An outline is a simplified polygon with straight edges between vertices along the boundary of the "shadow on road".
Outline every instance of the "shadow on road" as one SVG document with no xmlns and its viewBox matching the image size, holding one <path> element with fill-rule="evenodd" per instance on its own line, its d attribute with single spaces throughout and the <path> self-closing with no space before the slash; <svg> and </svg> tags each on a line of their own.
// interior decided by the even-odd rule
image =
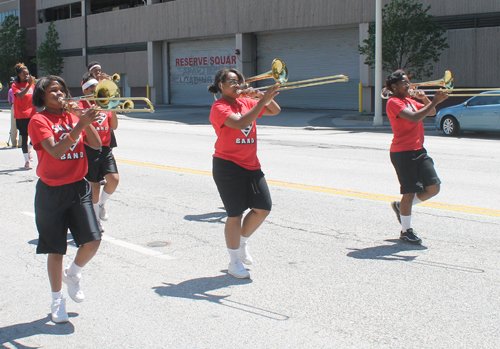
<svg viewBox="0 0 500 349">
<path fill-rule="evenodd" d="M 38 335 L 68 335 L 74 333 L 74 325 L 70 322 L 59 324 L 55 324 L 51 322 L 50 313 L 47 317 L 27 323 L 22 323 L 0 328 L 0 344 L 9 344 L 15 348 L 38 348 L 34 347 L 25 346 L 15 341 L 20 339 Z M 78 316 L 78 313 L 68 313 L 69 318 Z M 2 347 L 8 348 L 3 345 Z"/>
<path fill-rule="evenodd" d="M 164 286 L 157 286 L 152 288 L 158 295 L 168 297 L 174 297 L 198 300 L 202 300 L 261 316 L 279 321 L 287 320 L 289 317 L 285 315 L 258 307 L 238 302 L 228 299 L 232 295 L 217 295 L 209 294 L 208 291 L 213 291 L 235 285 L 243 285 L 251 283 L 252 279 L 237 279 L 227 274 L 227 270 L 224 270 L 225 275 L 221 275 L 214 277 L 205 277 L 194 279 L 184 281 L 178 284 L 163 283 Z"/>
<path fill-rule="evenodd" d="M 211 212 L 213 213 L 208 213 L 196 215 L 188 215 L 184 216 L 184 219 L 189 221 L 193 221 L 209 223 L 223 223 L 223 219 L 227 217 L 227 213 L 225 212 Z M 220 209 L 224 209 L 223 207 Z"/>
<path fill-rule="evenodd" d="M 393 239 L 391 240 L 383 240 L 393 244 L 388 245 L 383 245 L 361 249 L 349 249 L 352 251 L 347 254 L 348 257 L 359 259 L 368 259 L 387 260 L 408 261 L 412 261 L 418 256 L 409 256 L 397 255 L 397 253 L 404 251 L 410 251 L 417 250 L 419 251 L 428 249 L 427 247 L 420 245 L 412 245 L 404 243 L 397 239 Z"/>
</svg>

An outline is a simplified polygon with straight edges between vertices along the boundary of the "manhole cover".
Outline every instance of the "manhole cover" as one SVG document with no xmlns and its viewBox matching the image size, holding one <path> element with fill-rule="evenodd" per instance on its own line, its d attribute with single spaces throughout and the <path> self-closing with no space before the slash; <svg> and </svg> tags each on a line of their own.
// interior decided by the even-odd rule
<svg viewBox="0 0 500 349">
<path fill-rule="evenodd" d="M 168 246 L 172 243 L 168 241 L 154 241 L 147 244 L 148 247 L 163 247 Z"/>
</svg>

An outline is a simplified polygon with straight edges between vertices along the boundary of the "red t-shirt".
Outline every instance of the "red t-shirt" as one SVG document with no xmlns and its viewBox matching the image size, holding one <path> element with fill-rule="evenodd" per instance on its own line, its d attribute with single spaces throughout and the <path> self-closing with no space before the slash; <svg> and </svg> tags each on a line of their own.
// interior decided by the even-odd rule
<svg viewBox="0 0 500 349">
<path fill-rule="evenodd" d="M 109 146 L 111 141 L 111 129 L 109 121 L 111 117 L 111 112 L 99 111 L 99 120 L 93 123 L 92 124 L 97 131 L 100 137 L 102 142 L 102 146 Z M 79 108 L 85 109 L 90 108 L 91 105 L 89 101 L 83 100 L 79 100 Z"/>
<path fill-rule="evenodd" d="M 390 149 L 391 152 L 412 151 L 422 149 L 424 141 L 424 128 L 422 120 L 416 123 L 399 117 L 400 112 L 407 108 L 411 109 L 415 112 L 421 109 L 424 105 L 410 98 L 405 98 L 391 97 L 388 101 L 386 107 L 386 111 L 391 124 L 391 127 L 394 135 Z"/>
<path fill-rule="evenodd" d="M 58 186 L 75 182 L 83 179 L 88 170 L 88 165 L 83 140 L 85 136 L 85 131 L 83 131 L 75 144 L 60 158 L 56 159 L 45 150 L 40 143 L 47 138 L 54 137 L 56 144 L 69 133 L 79 121 L 79 117 L 67 112 L 63 112 L 61 116 L 43 111 L 34 115 L 29 124 L 28 130 L 32 143 L 37 153 L 38 159 L 37 174 L 43 182 L 51 186 Z"/>
<path fill-rule="evenodd" d="M 262 168 L 257 157 L 257 143 L 256 120 L 250 126 L 243 130 L 235 129 L 229 127 L 224 124 L 229 115 L 234 114 L 243 115 L 249 111 L 259 101 L 248 98 L 237 98 L 235 104 L 232 104 L 221 98 L 213 104 L 209 119 L 213 126 L 218 137 L 215 146 L 215 152 L 214 156 L 231 161 L 244 168 L 251 170 L 256 170 Z M 261 117 L 265 109 L 257 117 Z"/>
<path fill-rule="evenodd" d="M 21 91 L 28 86 L 29 82 L 21 83 L 16 82 L 12 84 L 12 89 L 13 93 L 15 97 L 14 110 L 14 117 L 17 119 L 24 119 L 31 118 L 36 112 L 36 107 L 32 103 L 34 87 L 32 84 L 30 88 L 23 98 L 20 98 L 15 95 Z"/>
</svg>

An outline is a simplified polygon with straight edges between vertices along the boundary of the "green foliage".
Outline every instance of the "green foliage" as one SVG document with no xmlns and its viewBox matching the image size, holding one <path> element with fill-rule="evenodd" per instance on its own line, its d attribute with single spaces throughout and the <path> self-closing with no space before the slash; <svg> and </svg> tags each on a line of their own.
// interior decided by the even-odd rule
<svg viewBox="0 0 500 349">
<path fill-rule="evenodd" d="M 27 29 L 19 26 L 19 18 L 13 15 L 9 15 L 5 19 L 0 28 L 0 82 L 3 82 L 4 87 L 8 86 L 11 77 L 16 76 L 14 67 L 17 63 L 22 62 L 28 65 L 27 42 Z"/>
<path fill-rule="evenodd" d="M 34 60 L 38 65 L 38 70 L 44 74 L 42 75 L 56 75 L 60 76 L 62 74 L 64 67 L 64 61 L 60 54 L 60 50 L 59 49 L 61 45 L 58 41 L 59 39 L 59 35 L 55 27 L 54 22 L 50 22 L 48 29 L 45 36 L 45 41 L 42 42 L 38 48 L 37 53 L 37 59 Z"/>
<path fill-rule="evenodd" d="M 425 8 L 414 0 L 392 0 L 391 3 L 385 5 L 382 11 L 383 20 L 382 25 L 382 67 L 384 71 L 392 72 L 398 69 L 402 69 L 417 80 L 432 75 L 433 69 L 432 62 L 438 62 L 442 50 L 449 47 L 444 36 L 445 30 L 433 21 L 433 16 L 428 14 L 431 6 Z M 362 42 L 367 45 L 358 47 L 359 53 L 367 56 L 364 63 L 374 69 L 375 64 L 375 24 L 370 24 L 368 32 L 370 37 Z"/>
</svg>

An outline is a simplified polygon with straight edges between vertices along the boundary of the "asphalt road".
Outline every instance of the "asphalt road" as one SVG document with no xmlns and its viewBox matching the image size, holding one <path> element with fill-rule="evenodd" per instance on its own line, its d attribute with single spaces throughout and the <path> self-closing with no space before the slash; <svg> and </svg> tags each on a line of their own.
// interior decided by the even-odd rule
<svg viewBox="0 0 500 349">
<path fill-rule="evenodd" d="M 46 256 L 35 254 L 37 235 L 33 212 L 33 198 L 37 179 L 35 171 L 20 169 L 24 163 L 20 150 L 7 148 L 0 142 L 0 192 L 3 202 L 0 214 L 0 345 L 6 348 L 412 348 L 497 348 L 500 341 L 500 255 L 498 181 L 500 154 L 499 135 L 469 135 L 448 139 L 431 130 L 425 141 L 443 183 L 439 196 L 414 208 L 413 226 L 424 242 L 421 247 L 398 243 L 399 225 L 389 203 L 400 196 L 398 182 L 387 153 L 392 135 L 386 130 L 307 129 L 303 127 L 259 126 L 259 156 L 269 184 L 274 205 L 270 216 L 248 242 L 255 262 L 250 268 L 251 280 L 239 280 L 227 275 L 228 258 L 223 237 L 223 226 L 226 216 L 210 173 L 215 134 L 209 125 L 127 117 L 120 120 L 116 153 L 121 182 L 107 205 L 110 216 L 99 252 L 84 270 L 82 285 L 87 299 L 79 305 L 68 299 L 69 323 L 55 325 L 49 320 L 50 292 L 46 270 Z M 0 135 L 8 135 L 8 114 L 0 111 Z M 77 251 L 69 234 L 68 263 Z"/>
</svg>

